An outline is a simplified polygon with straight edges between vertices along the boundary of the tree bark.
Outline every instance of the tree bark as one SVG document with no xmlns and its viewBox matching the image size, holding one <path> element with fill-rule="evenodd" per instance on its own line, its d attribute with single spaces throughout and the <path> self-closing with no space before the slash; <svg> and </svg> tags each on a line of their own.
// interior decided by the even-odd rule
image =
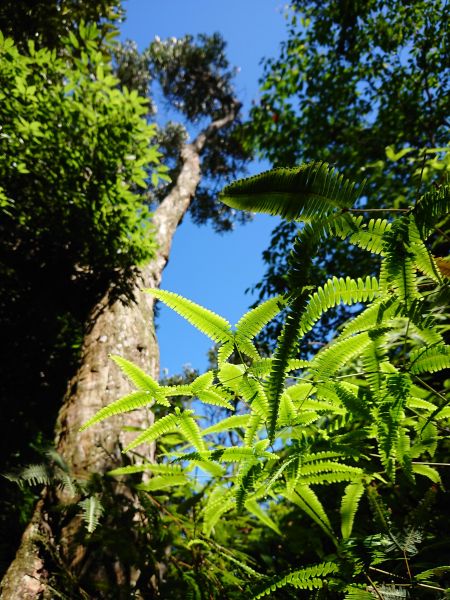
<svg viewBox="0 0 450 600">
<path fill-rule="evenodd" d="M 109 354 L 118 354 L 137 364 L 155 379 L 159 379 L 159 351 L 153 320 L 154 299 L 142 291 L 145 287 L 158 287 L 169 256 L 173 237 L 177 227 L 188 209 L 201 177 L 200 154 L 213 133 L 234 120 L 239 107 L 237 101 L 224 117 L 211 123 L 191 144 L 186 144 L 181 150 L 181 170 L 171 191 L 155 211 L 153 219 L 158 250 L 154 259 L 139 269 L 133 285 L 133 301 L 114 299 L 109 292 L 92 310 L 82 348 L 80 368 L 70 382 L 57 419 L 55 444 L 58 452 L 67 464 L 72 475 L 79 480 L 88 480 L 94 474 L 101 475 L 122 463 L 121 449 L 128 442 L 122 425 L 141 427 L 152 423 L 153 415 L 148 408 L 107 419 L 79 434 L 78 428 L 101 408 L 129 392 L 128 384 L 119 369 L 109 358 Z M 23 535 L 20 547 L 1 584 L 1 600 L 28 600 L 54 597 L 51 591 L 51 555 L 75 576 L 89 567 L 85 548 L 76 541 L 80 526 L 80 517 L 75 517 L 65 524 L 56 523 L 54 504 L 73 502 L 65 493 L 45 489 L 36 507 L 32 518 Z M 116 565 L 108 565 L 117 571 L 118 584 L 123 576 Z M 147 459 L 155 460 L 151 447 Z"/>
</svg>

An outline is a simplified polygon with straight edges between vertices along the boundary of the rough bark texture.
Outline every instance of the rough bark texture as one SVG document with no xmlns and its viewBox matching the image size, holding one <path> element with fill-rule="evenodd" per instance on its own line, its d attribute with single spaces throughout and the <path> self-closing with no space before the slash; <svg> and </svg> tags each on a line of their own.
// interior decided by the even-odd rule
<svg viewBox="0 0 450 600">
<path fill-rule="evenodd" d="M 214 122 L 191 143 L 183 147 L 181 154 L 182 167 L 174 187 L 155 212 L 154 223 L 159 250 L 157 256 L 140 270 L 134 284 L 134 302 L 125 302 L 121 299 L 111 301 L 108 293 L 92 311 L 82 349 L 82 359 L 78 371 L 69 384 L 56 424 L 56 448 L 78 480 L 87 480 L 93 473 L 102 474 L 121 463 L 121 449 L 126 442 L 122 427 L 124 423 L 141 427 L 152 422 L 152 413 L 146 409 L 108 419 L 79 434 L 78 427 L 101 408 L 129 392 L 128 384 L 118 368 L 109 358 L 109 354 L 118 354 L 134 362 L 155 378 L 159 379 L 159 351 L 153 323 L 153 297 L 143 292 L 142 288 L 159 286 L 163 270 L 167 263 L 174 233 L 189 206 L 200 180 L 200 154 L 210 135 L 233 120 L 238 107 L 237 103 L 223 119 Z M 80 526 L 79 516 L 55 528 L 51 509 L 55 503 L 68 501 L 63 494 L 46 490 L 37 504 L 33 517 L 24 533 L 20 547 L 2 582 L 1 600 L 24 600 L 54 597 L 48 585 L 47 557 L 56 551 L 65 568 L 76 577 L 80 570 L 90 568 L 86 558 L 86 549 L 74 542 Z M 118 584 L 123 576 L 119 567 L 112 565 L 117 574 Z"/>
</svg>

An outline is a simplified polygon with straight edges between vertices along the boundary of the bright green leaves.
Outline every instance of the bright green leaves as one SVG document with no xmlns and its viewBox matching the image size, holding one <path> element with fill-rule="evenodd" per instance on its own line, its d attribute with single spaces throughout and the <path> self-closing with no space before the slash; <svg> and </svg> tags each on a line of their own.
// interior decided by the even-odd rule
<svg viewBox="0 0 450 600">
<path fill-rule="evenodd" d="M 353 186 L 322 165 L 315 169 L 309 166 L 291 171 L 280 170 L 227 187 L 227 201 L 301 219 L 308 218 L 311 203 L 314 219 L 300 230 L 288 261 L 289 294 L 271 299 L 245 314 L 233 329 L 226 319 L 176 294 L 160 290 L 149 291 L 218 344 L 218 367 L 181 386 L 160 386 L 125 359 L 113 358 L 137 388 L 137 392 L 102 409 L 88 424 L 127 409 L 138 408 L 149 400 L 164 404 L 166 412 L 136 438 L 125 450 L 153 441 L 164 450 L 164 464 L 125 467 L 112 473 L 125 475 L 149 471 L 153 477 L 138 487 L 150 493 L 186 485 L 200 488 L 196 476 L 198 468 L 209 474 L 201 512 L 205 536 L 213 535 L 217 522 L 231 511 L 247 511 L 275 532 L 284 533 L 270 510 L 285 500 L 299 508 L 302 516 L 343 555 L 352 552 L 363 528 L 355 517 L 368 508 L 365 495 L 385 534 L 391 526 L 377 489 L 390 490 L 404 481 L 414 483 L 419 475 L 440 486 L 439 467 L 431 462 L 439 447 L 443 422 L 450 418 L 450 410 L 442 393 L 427 382 L 436 373 L 440 374 L 450 366 L 450 352 L 438 327 L 432 299 L 446 289 L 424 240 L 420 209 L 403 210 L 400 217 L 386 220 L 352 216 L 350 210 L 342 210 L 354 195 Z M 311 286 L 309 265 L 323 242 L 335 236 L 379 256 L 380 275 L 361 278 L 331 277 L 320 285 Z M 298 358 L 300 347 L 328 311 L 341 305 L 354 306 L 355 316 L 338 331 L 331 331 L 327 343 L 307 350 L 307 360 Z M 307 567 L 271 583 L 258 597 L 287 584 L 302 589 L 320 589 L 339 565 L 335 562 Z M 284 324 L 272 356 L 260 356 L 254 338 L 283 309 Z M 194 411 L 171 407 L 167 399 L 179 396 L 195 399 Z M 206 404 L 215 406 L 219 420 L 201 429 Z M 290 190 L 302 184 L 313 195 L 298 198 L 297 210 Z M 439 210 L 428 208 L 436 220 Z M 268 194 L 261 192 L 267 184 Z"/>
<path fill-rule="evenodd" d="M 12 239 L 23 236 L 23 227 L 27 230 L 29 254 L 39 253 L 38 261 L 48 262 L 48 257 L 58 255 L 77 273 L 94 272 L 97 280 L 101 275 L 140 264 L 154 254 L 155 246 L 148 203 L 142 194 L 136 191 L 137 186 L 148 188 L 150 176 L 163 177 L 165 172 L 160 163 L 161 154 L 152 143 L 157 129 L 146 120 L 147 101 L 135 93 L 120 89 L 118 79 L 113 76 L 112 60 L 95 24 L 86 25 L 83 30 L 91 33 L 83 38 L 81 23 L 78 37 L 73 31 L 59 54 L 45 48 L 37 49 L 31 44 L 28 53 L 20 53 L 9 38 L 0 41 L 0 117 L 3 141 L 0 163 L 3 193 L 8 200 L 9 226 Z"/>
<path fill-rule="evenodd" d="M 183 317 L 190 323 L 215 342 L 222 344 L 233 341 L 233 335 L 230 324 L 224 319 L 213 312 L 193 302 L 174 293 L 162 290 L 154 289 L 147 289 L 148 292 L 174 310 Z"/>
</svg>

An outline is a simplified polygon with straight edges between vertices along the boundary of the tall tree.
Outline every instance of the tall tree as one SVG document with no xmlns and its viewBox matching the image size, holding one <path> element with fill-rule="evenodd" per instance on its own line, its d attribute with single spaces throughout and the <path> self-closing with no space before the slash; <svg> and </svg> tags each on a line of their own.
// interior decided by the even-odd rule
<svg viewBox="0 0 450 600">
<path fill-rule="evenodd" d="M 135 153 L 130 146 L 122 148 L 121 161 L 113 153 L 110 167 L 118 182 L 102 178 L 100 143 L 110 143 L 108 126 L 100 117 L 110 108 L 127 115 L 127 101 L 143 106 L 136 92 L 118 91 L 116 81 L 109 73 L 104 48 L 99 52 L 94 39 L 88 38 L 83 51 L 79 50 L 80 40 L 71 33 L 71 43 L 76 47 L 61 53 L 67 61 L 72 51 L 74 71 L 87 61 L 94 99 L 102 95 L 101 80 L 108 89 L 104 104 L 91 103 L 91 119 L 64 121 L 68 137 L 60 140 L 61 160 L 52 162 L 51 156 L 30 153 L 21 169 L 31 182 L 27 195 L 19 196 L 19 186 L 4 185 L 2 196 L 5 212 L 26 201 L 30 204 L 28 230 L 31 246 L 40 248 L 40 261 L 48 261 L 47 246 L 37 244 L 42 236 L 56 256 L 65 248 L 78 248 L 79 252 L 69 255 L 69 276 L 62 279 L 66 284 L 73 279 L 78 285 L 78 297 L 88 313 L 80 350 L 78 367 L 69 384 L 56 424 L 56 448 L 69 473 L 79 481 L 85 481 L 121 463 L 122 421 L 119 417 L 94 433 L 77 434 L 78 426 L 97 410 L 126 391 L 122 378 L 109 360 L 109 354 L 120 352 L 140 365 L 155 379 L 159 374 L 158 348 L 153 328 L 153 301 L 141 292 L 142 287 L 158 286 L 169 255 L 172 239 L 176 228 L 190 206 L 203 175 L 227 175 L 235 171 L 243 156 L 242 150 L 232 137 L 240 105 L 234 97 L 231 81 L 232 74 L 224 53 L 225 44 L 219 36 L 201 36 L 196 44 L 191 37 L 165 42 L 155 40 L 143 57 L 139 57 L 131 46 L 116 50 L 117 74 L 125 76 L 131 69 L 122 69 L 125 60 L 138 68 L 148 66 L 154 81 L 158 81 L 165 95 L 198 131 L 190 143 L 183 128 L 172 124 L 159 135 L 172 180 L 165 189 L 138 195 L 136 186 L 146 183 L 141 169 L 158 160 L 158 154 L 152 149 Z M 54 571 L 57 567 L 89 594 L 97 593 L 97 586 L 117 585 L 128 593 L 139 577 L 136 569 L 126 570 L 117 552 L 95 548 L 83 534 L 80 519 L 73 511 L 74 498 L 65 490 L 53 491 L 48 488 L 42 494 L 16 556 L 3 581 L 3 598 L 32 598 L 50 594 Z M 216 210 L 209 195 L 203 191 L 194 215 L 197 221 L 211 220 L 222 230 L 230 227 L 231 212 Z M 59 98 L 62 104 L 72 102 L 74 94 L 83 105 L 83 89 L 67 87 L 67 81 L 57 73 L 54 78 L 44 78 L 50 94 L 60 84 Z M 69 130 L 72 123 L 77 123 L 77 131 L 95 141 L 90 147 L 82 137 L 80 146 L 88 151 L 79 166 L 76 140 L 70 139 Z M 147 204 L 153 205 L 152 236 L 158 249 L 148 242 L 142 246 L 147 221 Z M 124 199 L 109 198 L 114 183 L 141 203 L 135 207 Z M 104 197 L 112 215 L 112 230 L 106 232 L 101 226 L 106 210 L 99 201 Z M 39 212 L 49 180 L 55 191 L 51 205 Z M 64 227 L 54 243 L 52 235 L 62 210 Z M 132 141 L 136 127 L 118 121 Z M 99 223 L 97 240 L 84 238 Z M 105 251 L 97 255 L 97 245 L 103 238 Z M 37 180 L 42 183 L 36 194 L 31 184 Z M 49 276 L 58 276 L 57 260 Z M 136 412 L 136 425 L 140 424 L 144 414 Z M 4 177 L 7 183 L 11 165 L 6 165 Z M 33 251 L 23 255 L 27 267 Z M 146 76 L 138 73 L 137 81 L 145 84 Z M 54 509 L 61 502 L 68 506 L 60 511 Z M 58 132 L 63 115 L 53 125 Z M 119 208 L 131 222 L 124 223 Z M 13 216 L 14 226 L 24 224 Z M 37 216 L 42 219 L 39 225 L 32 220 Z M 86 182 L 85 187 L 77 188 L 79 181 Z M 52 122 L 47 128 L 55 135 Z M 127 165 L 136 172 L 126 172 Z M 153 419 L 148 411 L 144 418 Z M 152 110 L 147 99 L 146 110 Z"/>
<path fill-rule="evenodd" d="M 440 147 L 448 145 L 450 121 L 450 55 L 447 41 L 449 24 L 448 8 L 446 1 L 416 0 L 406 3 L 399 0 L 372 0 L 361 2 L 301 0 L 289 2 L 287 38 L 281 48 L 280 56 L 266 61 L 260 102 L 253 108 L 250 121 L 245 128 L 247 143 L 275 166 L 285 166 L 320 159 L 337 166 L 357 180 L 368 178 L 367 196 L 375 207 L 393 203 L 398 207 L 404 205 L 416 193 L 418 180 L 427 178 L 431 172 L 420 160 L 415 166 L 411 159 L 417 159 L 419 149 Z M 263 255 L 268 268 L 259 288 L 263 298 L 284 289 L 285 256 L 297 228 L 293 223 L 283 223 L 274 230 L 271 245 Z M 324 246 L 316 261 L 317 280 L 328 272 L 360 274 L 366 265 L 341 245 L 333 244 L 333 249 Z"/>
</svg>

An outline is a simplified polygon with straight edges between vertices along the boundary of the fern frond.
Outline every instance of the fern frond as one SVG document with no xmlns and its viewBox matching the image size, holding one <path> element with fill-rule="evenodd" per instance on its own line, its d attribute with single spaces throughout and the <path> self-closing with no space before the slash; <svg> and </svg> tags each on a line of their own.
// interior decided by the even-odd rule
<svg viewBox="0 0 450 600">
<path fill-rule="evenodd" d="M 231 491 L 217 486 L 211 493 L 203 510 L 203 533 L 208 536 L 209 536 L 215 525 L 222 515 L 234 507 L 234 498 Z"/>
<path fill-rule="evenodd" d="M 305 294 L 301 294 L 300 296 L 294 299 L 287 316 L 281 333 L 277 342 L 277 346 L 274 354 L 271 371 L 266 386 L 266 392 L 268 400 L 268 409 L 267 413 L 268 421 L 268 435 L 270 440 L 274 439 L 276 427 L 278 419 L 279 406 L 285 383 L 285 378 L 289 360 L 294 358 L 297 350 L 301 318 L 305 303 Z"/>
<path fill-rule="evenodd" d="M 261 463 L 251 460 L 250 462 L 241 464 L 236 477 L 235 488 L 235 496 L 236 506 L 238 513 L 242 512 L 248 496 L 254 489 L 256 481 L 261 473 L 262 467 Z"/>
<path fill-rule="evenodd" d="M 339 571 L 338 564 L 331 562 L 323 563 L 292 572 L 282 578 L 274 582 L 257 595 L 252 598 L 256 600 L 270 594 L 280 588 L 290 585 L 298 589 L 316 590 L 322 588 L 326 580 L 326 576 L 335 573 Z"/>
<path fill-rule="evenodd" d="M 433 232 L 435 227 L 450 211 L 450 186 L 446 185 L 437 190 L 430 191 L 421 197 L 412 211 L 412 214 L 415 220 L 422 239 L 426 239 Z"/>
<path fill-rule="evenodd" d="M 333 386 L 339 399 L 347 410 L 349 412 L 356 417 L 360 417 L 364 419 L 370 419 L 370 411 L 366 403 L 365 398 L 360 395 L 361 388 L 358 388 L 358 394 L 355 394 L 351 386 L 337 382 Z"/>
<path fill-rule="evenodd" d="M 234 339 L 219 346 L 217 354 L 217 363 L 219 367 L 224 364 L 227 359 L 231 356 L 234 350 Z"/>
<path fill-rule="evenodd" d="M 245 503 L 245 508 L 266 526 L 273 530 L 273 531 L 279 535 L 283 535 L 282 534 L 278 526 L 268 514 L 260 505 L 255 498 L 248 498 Z"/>
<path fill-rule="evenodd" d="M 299 468 L 298 472 L 300 475 L 323 474 L 325 481 L 329 473 L 349 473 L 354 478 L 357 476 L 361 476 L 363 472 L 361 468 L 352 466 L 337 462 L 324 460 L 322 461 L 314 462 L 310 462 Z"/>
<path fill-rule="evenodd" d="M 433 373 L 445 369 L 450 368 L 450 346 L 441 344 L 428 348 L 420 348 L 411 352 L 410 359 L 410 372 L 413 374 L 419 374 L 427 372 Z"/>
<path fill-rule="evenodd" d="M 352 532 L 354 520 L 360 500 L 364 491 L 364 487 L 361 481 L 353 482 L 346 486 L 344 494 L 342 498 L 340 509 L 341 521 L 341 531 L 343 539 L 348 539 Z"/>
<path fill-rule="evenodd" d="M 376 416 L 376 422 L 378 434 L 377 438 L 381 461 L 388 475 L 393 482 L 395 479 L 395 462 L 400 432 L 400 422 L 403 415 L 403 409 L 409 396 L 409 392 L 411 387 L 411 381 L 408 373 L 393 373 L 386 378 L 386 382 Z"/>
<path fill-rule="evenodd" d="M 197 393 L 197 398 L 204 403 L 225 408 L 229 410 L 234 411 L 235 407 L 230 403 L 227 397 L 223 394 L 218 394 L 218 388 L 216 388 L 216 391 L 208 390 L 201 391 Z"/>
<path fill-rule="evenodd" d="M 286 491 L 281 494 L 298 506 L 330 537 L 335 541 L 336 541 L 329 519 L 319 499 L 313 490 L 307 484 L 301 484 L 296 486 L 294 490 L 290 491 Z"/>
<path fill-rule="evenodd" d="M 163 435 L 175 431 L 177 428 L 179 417 L 174 414 L 169 414 L 156 421 L 148 428 L 135 438 L 123 451 L 124 453 L 144 443 L 151 443 Z"/>
<path fill-rule="evenodd" d="M 358 197 L 354 183 L 346 179 L 325 163 L 312 163 L 292 168 L 276 168 L 252 177 L 236 181 L 226 186 L 219 195 L 219 199 L 229 207 L 255 212 L 259 212 L 282 216 L 284 218 L 305 221 L 321 217 L 336 208 L 346 208 L 352 206 Z"/>
<path fill-rule="evenodd" d="M 208 371 L 199 376 L 190 384 L 190 388 L 193 394 L 195 395 L 199 392 L 207 389 L 211 387 L 213 383 L 214 377 L 214 371 Z"/>
<path fill-rule="evenodd" d="M 251 415 L 248 414 L 244 415 L 233 415 L 220 421 L 217 423 L 203 430 L 203 435 L 208 435 L 214 433 L 218 433 L 232 429 L 241 428 L 245 430 L 249 422 Z"/>
<path fill-rule="evenodd" d="M 91 496 L 78 503 L 82 510 L 83 520 L 85 524 L 87 531 L 92 534 L 98 525 L 104 509 L 98 497 L 96 496 Z"/>
<path fill-rule="evenodd" d="M 164 303 L 184 318 L 195 327 L 215 342 L 223 344 L 227 342 L 233 342 L 234 338 L 230 323 L 220 316 L 213 312 L 175 293 L 158 289 L 150 288 L 145 290 Z"/>
<path fill-rule="evenodd" d="M 385 234 L 391 229 L 391 225 L 386 219 L 372 219 L 366 224 L 361 223 L 363 217 L 359 217 L 357 222 L 360 226 L 357 232 L 352 235 L 349 239 L 350 243 L 355 245 L 374 254 L 383 255 L 384 253 L 384 246 L 383 241 Z"/>
<path fill-rule="evenodd" d="M 179 384 L 181 385 L 165 386 L 160 387 L 162 393 L 165 397 L 180 396 L 192 396 L 193 394 L 190 384 Z"/>
<path fill-rule="evenodd" d="M 310 362 L 310 369 L 315 371 L 317 379 L 327 379 L 337 371 L 345 364 L 349 363 L 355 356 L 360 355 L 363 351 L 371 342 L 371 338 L 368 332 L 362 332 L 353 336 L 342 339 L 338 338 L 327 347 L 319 351 L 316 355 Z"/>
<path fill-rule="evenodd" d="M 144 463 L 142 464 L 130 465 L 114 469 L 108 472 L 107 475 L 112 476 L 117 476 L 126 475 L 145 472 L 149 472 L 159 474 L 166 474 L 177 475 L 182 473 L 182 468 L 180 465 L 157 463 Z"/>
<path fill-rule="evenodd" d="M 183 474 L 168 474 L 166 475 L 160 475 L 153 477 L 148 481 L 136 485 L 136 489 L 143 491 L 153 491 L 175 486 L 185 485 L 189 483 L 189 479 Z"/>
<path fill-rule="evenodd" d="M 4 473 L 3 476 L 10 481 L 16 483 L 20 486 L 25 482 L 31 485 L 50 485 L 52 481 L 52 475 L 47 464 L 41 463 L 39 464 L 32 464 L 25 467 L 18 472 L 14 473 Z"/>
<path fill-rule="evenodd" d="M 241 379 L 239 388 L 239 392 L 243 399 L 250 405 L 253 412 L 259 415 L 264 419 L 266 419 L 268 414 L 268 400 L 263 386 L 259 381 L 247 376 Z"/>
<path fill-rule="evenodd" d="M 437 470 L 432 467 L 428 465 L 423 464 L 413 463 L 412 465 L 412 469 L 414 473 L 428 477 L 433 483 L 440 484 L 441 482 L 441 478 Z"/>
<path fill-rule="evenodd" d="M 225 389 L 227 389 L 236 394 L 238 394 L 240 385 L 245 372 L 245 368 L 244 365 L 237 365 L 230 363 L 226 362 L 220 366 L 220 368 L 217 373 L 217 377 Z"/>
<path fill-rule="evenodd" d="M 138 390 L 147 391 L 151 393 L 156 398 L 162 398 L 164 403 L 164 397 L 162 396 L 159 384 L 149 375 L 137 366 L 131 362 L 118 355 L 110 355 L 110 358 L 119 366 L 122 371 L 130 380 Z"/>
<path fill-rule="evenodd" d="M 383 267 L 384 273 L 382 279 L 385 280 L 390 291 L 394 291 L 402 303 L 408 306 L 412 300 L 418 296 L 417 287 L 417 278 L 414 267 L 414 256 L 411 250 L 409 235 L 410 231 L 409 226 L 409 215 L 396 220 L 389 231 L 384 235 L 383 242 L 385 254 L 385 259 L 383 262 Z"/>
<path fill-rule="evenodd" d="M 398 308 L 399 304 L 397 297 L 393 294 L 388 298 L 384 297 L 380 300 L 376 301 L 371 304 L 357 316 L 352 318 L 344 327 L 339 337 L 342 339 L 351 335 L 379 327 L 384 323 L 388 322 L 389 320 L 395 313 Z"/>
<path fill-rule="evenodd" d="M 419 573 L 415 575 L 415 579 L 422 581 L 434 581 L 446 573 L 450 572 L 450 566 L 446 565 L 442 565 L 434 568 L 428 569 Z"/>
<path fill-rule="evenodd" d="M 178 426 L 180 431 L 183 436 L 188 442 L 191 445 L 198 451 L 201 452 L 206 450 L 205 442 L 203 441 L 202 434 L 198 425 L 195 419 L 191 415 L 191 411 L 184 411 L 180 416 L 178 420 Z"/>
<path fill-rule="evenodd" d="M 155 397 L 150 392 L 144 391 L 136 391 L 117 400 L 109 405 L 102 408 L 90 419 L 80 427 L 79 431 L 82 431 L 95 424 L 111 416 L 131 411 L 151 404 Z"/>
<path fill-rule="evenodd" d="M 326 282 L 324 286 L 319 288 L 309 299 L 301 320 L 300 327 L 303 334 L 307 333 L 322 316 L 325 312 L 341 303 L 349 305 L 375 299 L 378 292 L 378 282 L 376 278 L 368 276 L 365 280 L 360 279 L 354 280 L 348 277 L 346 279 L 334 277 Z"/>
<path fill-rule="evenodd" d="M 343 600 L 377 600 L 375 594 L 367 590 L 364 584 L 364 588 L 359 588 L 355 586 L 350 586 L 346 588 L 346 594 Z"/>
<path fill-rule="evenodd" d="M 268 323 L 284 308 L 285 302 L 282 296 L 279 295 L 269 299 L 248 312 L 239 320 L 235 327 L 236 339 L 236 343 L 239 348 L 239 344 L 243 339 L 248 340 L 253 340 Z M 259 359 L 259 355 L 257 353 L 257 359 Z"/>
<path fill-rule="evenodd" d="M 251 447 L 263 422 L 263 417 L 256 412 L 251 414 L 244 436 L 244 447 Z"/>
</svg>

